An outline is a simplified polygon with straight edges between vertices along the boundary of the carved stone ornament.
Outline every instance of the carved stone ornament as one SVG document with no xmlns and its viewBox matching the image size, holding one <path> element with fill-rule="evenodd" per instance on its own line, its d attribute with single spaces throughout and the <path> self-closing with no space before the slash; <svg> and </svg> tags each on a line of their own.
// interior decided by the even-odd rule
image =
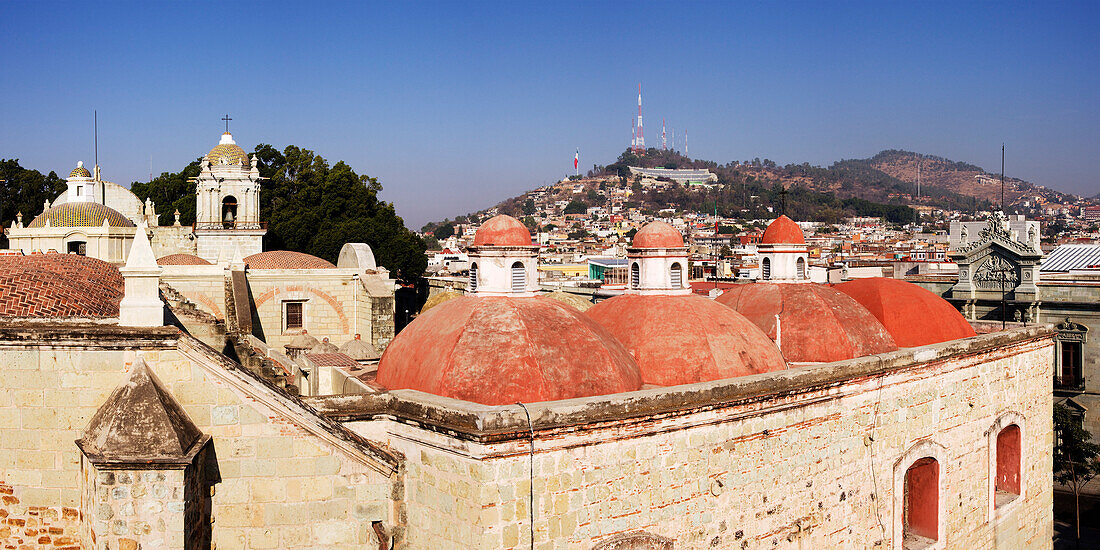
<svg viewBox="0 0 1100 550">
<path fill-rule="evenodd" d="M 975 285 L 979 288 L 992 290 L 1009 289 L 1014 288 L 1019 281 L 1015 266 L 1001 256 L 993 254 L 989 256 L 988 260 L 981 264 L 975 272 L 973 278 Z"/>
</svg>

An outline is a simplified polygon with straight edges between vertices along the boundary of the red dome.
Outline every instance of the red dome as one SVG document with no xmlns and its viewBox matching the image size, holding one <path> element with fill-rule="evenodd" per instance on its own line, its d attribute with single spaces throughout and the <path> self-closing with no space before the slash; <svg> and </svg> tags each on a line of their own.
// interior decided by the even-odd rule
<svg viewBox="0 0 1100 550">
<path fill-rule="evenodd" d="M 501 214 L 493 217 L 483 223 L 476 233 L 473 242 L 473 246 L 532 246 L 531 233 L 523 223 L 513 217 Z"/>
<path fill-rule="evenodd" d="M 0 255 L 0 317 L 38 318 L 91 317 L 118 317 L 119 303 L 123 296 L 124 280 L 115 266 L 94 258 L 72 254 L 30 254 L 29 256 L 10 254 Z"/>
<path fill-rule="evenodd" d="M 786 369 L 786 364 L 778 348 L 760 329 L 742 315 L 710 299 L 696 295 L 671 296 L 626 294 L 603 301 L 589 309 L 586 314 L 608 329 L 636 359 L 644 383 L 668 386 L 724 379 Z"/>
<path fill-rule="evenodd" d="M 245 257 L 244 260 L 248 268 L 253 269 L 335 269 L 333 264 L 321 258 L 304 253 L 282 250 L 259 253 Z"/>
<path fill-rule="evenodd" d="M 449 300 L 422 314 L 399 333 L 385 350 L 378 369 L 377 382 L 390 389 L 413 389 L 437 395 L 491 405 L 546 401 L 616 393 L 640 389 L 642 381 L 636 364 L 619 342 L 597 323 L 575 309 L 557 301 L 540 297 L 523 298 L 478 296 L 465 296 Z"/>
<path fill-rule="evenodd" d="M 838 284 L 834 288 L 850 296 L 872 313 L 886 327 L 899 347 L 913 347 L 970 337 L 976 334 L 973 328 L 959 312 L 948 302 L 934 293 L 914 284 L 902 280 L 885 278 L 864 278 Z"/>
<path fill-rule="evenodd" d="M 780 314 L 780 347 L 789 362 L 830 362 L 897 350 L 897 346 L 887 330 L 870 312 L 849 296 L 832 288 L 812 283 L 748 283 L 734 286 L 718 297 L 717 301 L 735 309 L 763 330 L 773 341 L 776 337 L 775 315 Z"/>
<path fill-rule="evenodd" d="M 680 232 L 667 223 L 659 220 L 649 223 L 636 233 L 632 241 L 632 247 L 639 248 L 679 248 L 684 247 L 684 241 Z"/>
<path fill-rule="evenodd" d="M 804 235 L 800 227 L 792 220 L 785 215 L 781 215 L 777 219 L 770 223 L 761 237 L 760 244 L 805 244 Z"/>
<path fill-rule="evenodd" d="M 181 253 L 176 254 L 170 254 L 157 259 L 157 265 L 212 265 L 210 262 L 196 255 Z"/>
</svg>

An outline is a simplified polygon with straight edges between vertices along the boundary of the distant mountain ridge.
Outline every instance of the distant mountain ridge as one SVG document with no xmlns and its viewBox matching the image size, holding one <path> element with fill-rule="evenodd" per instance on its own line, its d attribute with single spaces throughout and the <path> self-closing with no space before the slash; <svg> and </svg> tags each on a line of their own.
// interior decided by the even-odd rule
<svg viewBox="0 0 1100 550">
<path fill-rule="evenodd" d="M 789 205 L 805 219 L 832 218 L 841 213 L 876 210 L 865 205 L 853 209 L 853 200 L 867 201 L 884 207 L 920 206 L 973 212 L 992 208 L 1001 202 L 1000 175 L 988 173 L 978 166 L 937 156 L 896 149 L 884 150 L 867 159 L 842 159 L 825 168 L 804 163 L 781 166 L 770 160 L 735 161 L 724 164 L 687 157 L 675 151 L 650 148 L 643 156 L 627 150 L 613 163 L 605 166 L 595 165 L 587 177 L 604 177 L 619 176 L 623 182 L 633 181 L 628 167 L 705 168 L 719 175 L 717 190 L 690 189 L 647 193 L 639 198 L 638 205 L 656 209 L 674 207 L 685 209 L 702 208 L 708 199 L 711 205 L 704 210 L 711 211 L 716 200 L 719 210 L 733 216 L 757 216 L 759 208 L 770 204 L 774 212 L 782 201 L 797 201 Z M 1038 202 L 1059 203 L 1075 201 L 1078 197 L 1015 178 L 1005 178 L 1005 203 L 1011 208 Z M 496 204 L 499 211 L 521 216 L 520 207 L 528 197 L 529 192 Z M 788 190 L 781 198 L 778 188 Z"/>
</svg>

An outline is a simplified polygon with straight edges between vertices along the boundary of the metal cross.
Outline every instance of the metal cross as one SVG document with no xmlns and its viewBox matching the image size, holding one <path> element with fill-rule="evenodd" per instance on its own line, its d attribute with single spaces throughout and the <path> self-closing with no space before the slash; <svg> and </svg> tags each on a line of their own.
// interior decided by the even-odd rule
<svg viewBox="0 0 1100 550">
<path fill-rule="evenodd" d="M 228 133 L 228 122 L 233 119 L 231 119 L 227 113 L 221 120 L 225 121 L 226 129 L 226 133 Z"/>
</svg>

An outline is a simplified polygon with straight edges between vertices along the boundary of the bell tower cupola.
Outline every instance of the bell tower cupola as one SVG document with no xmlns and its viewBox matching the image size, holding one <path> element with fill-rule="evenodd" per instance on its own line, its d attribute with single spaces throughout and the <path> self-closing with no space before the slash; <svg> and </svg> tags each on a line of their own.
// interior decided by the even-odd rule
<svg viewBox="0 0 1100 550">
<path fill-rule="evenodd" d="M 196 215 L 195 232 L 198 256 L 215 263 L 221 255 L 227 257 L 239 246 L 242 254 L 250 255 L 262 252 L 262 239 L 266 229 L 259 216 L 259 195 L 261 187 L 257 159 L 249 157 L 233 138 L 227 127 L 219 142 L 202 160 L 201 172 L 196 179 Z"/>
</svg>

